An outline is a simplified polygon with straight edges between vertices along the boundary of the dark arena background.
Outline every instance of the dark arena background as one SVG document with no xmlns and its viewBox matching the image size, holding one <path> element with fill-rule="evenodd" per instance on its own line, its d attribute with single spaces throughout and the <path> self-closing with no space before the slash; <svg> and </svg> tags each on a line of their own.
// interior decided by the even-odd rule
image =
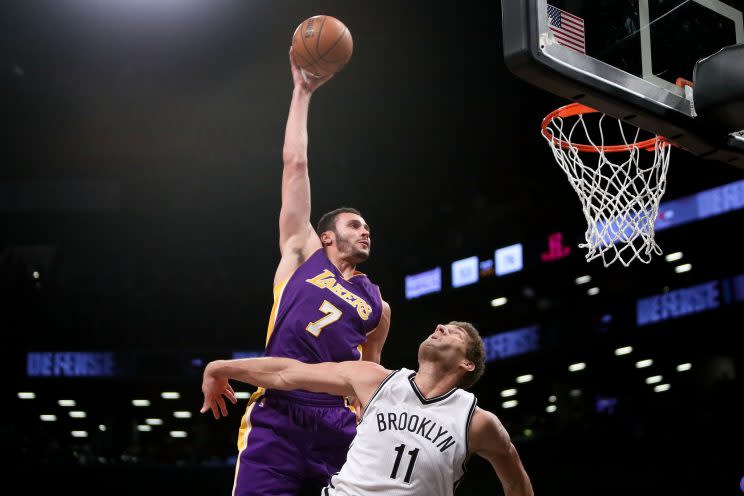
<svg viewBox="0 0 744 496">
<path fill-rule="evenodd" d="M 488 369 L 474 389 L 481 406 L 496 413 L 508 430 L 539 495 L 744 495 L 743 317 L 744 313 L 744 170 L 673 149 L 657 240 L 664 252 L 649 264 L 603 267 L 600 261 L 586 262 L 580 247 L 586 226 L 578 199 L 539 133 L 542 116 L 567 102 L 516 79 L 503 64 L 500 2 L 144 0 L 3 1 L 0 55 L 4 133 L 0 189 L 0 301 L 4 356 L 2 445 L 6 454 L 6 485 L 19 494 L 227 495 L 232 487 L 238 425 L 252 388 L 235 382 L 242 399 L 222 421 L 201 414 L 201 371 L 211 359 L 262 355 L 271 305 L 273 272 L 279 259 L 278 238 L 283 135 L 292 88 L 287 53 L 295 26 L 311 15 L 328 14 L 343 20 L 354 37 L 354 53 L 348 66 L 314 94 L 309 123 L 313 220 L 341 204 L 359 208 L 372 228 L 372 257 L 360 268 L 379 284 L 392 309 L 392 324 L 381 362 L 388 368 L 416 367 L 416 347 L 441 321 L 468 320 L 479 328 L 487 343 Z M 504 494 L 496 474 L 484 460 L 474 456 L 457 495 Z"/>
</svg>

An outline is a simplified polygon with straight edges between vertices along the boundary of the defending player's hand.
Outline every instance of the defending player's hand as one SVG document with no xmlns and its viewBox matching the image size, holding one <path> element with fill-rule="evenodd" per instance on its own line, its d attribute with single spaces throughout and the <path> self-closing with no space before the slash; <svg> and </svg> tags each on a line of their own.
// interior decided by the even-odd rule
<svg viewBox="0 0 744 496">
<path fill-rule="evenodd" d="M 356 396 L 351 396 L 346 398 L 349 405 L 353 410 L 356 416 L 356 420 L 357 424 L 362 421 L 362 404 Z"/>
<path fill-rule="evenodd" d="M 226 403 L 224 398 L 228 399 L 235 405 L 237 402 L 234 391 L 226 378 L 216 377 L 210 374 L 205 369 L 202 385 L 202 390 L 204 397 L 204 402 L 199 413 L 204 413 L 211 409 L 215 420 L 228 415 Z"/>
<path fill-rule="evenodd" d="M 323 77 L 315 77 L 302 70 L 295 62 L 293 54 L 293 49 L 290 47 L 289 53 L 290 63 L 294 84 L 295 88 L 300 87 L 310 93 L 314 91 L 334 76 L 334 73 Z"/>
</svg>

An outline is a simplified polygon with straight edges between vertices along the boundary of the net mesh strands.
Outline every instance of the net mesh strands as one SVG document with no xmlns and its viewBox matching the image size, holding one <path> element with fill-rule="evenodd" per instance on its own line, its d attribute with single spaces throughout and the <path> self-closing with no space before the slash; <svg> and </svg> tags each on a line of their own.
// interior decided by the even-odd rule
<svg viewBox="0 0 744 496">
<path fill-rule="evenodd" d="M 658 216 L 660 200 L 665 192 L 671 145 L 659 136 L 639 141 L 643 130 L 579 104 L 571 104 L 546 116 L 542 126 L 542 134 L 549 144 L 556 160 L 580 199 L 587 226 L 585 242 L 578 246 L 587 249 L 586 261 L 601 258 L 605 267 L 618 261 L 627 267 L 634 259 L 649 264 L 654 256 L 663 252 L 655 241 L 655 221 Z M 623 144 L 607 145 L 605 140 Z"/>
</svg>

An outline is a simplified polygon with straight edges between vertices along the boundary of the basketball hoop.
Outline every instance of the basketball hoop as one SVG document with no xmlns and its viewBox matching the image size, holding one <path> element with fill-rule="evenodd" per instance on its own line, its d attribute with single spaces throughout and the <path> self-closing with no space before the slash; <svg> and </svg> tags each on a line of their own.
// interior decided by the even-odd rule
<svg viewBox="0 0 744 496">
<path fill-rule="evenodd" d="M 551 112 L 542 121 L 541 134 L 548 142 L 558 163 L 566 174 L 574 190 L 578 194 L 588 226 L 585 235 L 585 241 L 578 247 L 587 248 L 586 261 L 601 257 L 605 267 L 617 261 L 627 267 L 635 259 L 648 264 L 653 254 L 660 255 L 662 251 L 654 240 L 654 224 L 658 214 L 660 200 L 665 191 L 671 146 L 663 137 L 655 136 L 641 140 L 641 129 L 581 104 L 573 103 Z M 609 141 L 624 143 L 605 145 L 605 138 Z M 605 128 L 606 120 L 612 121 L 609 127 Z"/>
</svg>

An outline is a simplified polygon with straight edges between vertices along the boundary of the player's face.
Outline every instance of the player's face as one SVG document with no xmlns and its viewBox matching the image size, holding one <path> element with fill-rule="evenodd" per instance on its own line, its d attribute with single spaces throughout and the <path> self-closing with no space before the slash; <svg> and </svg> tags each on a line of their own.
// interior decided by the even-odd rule
<svg viewBox="0 0 744 496">
<path fill-rule="evenodd" d="M 364 261 L 369 257 L 371 245 L 370 231 L 369 227 L 362 217 L 352 213 L 346 212 L 338 215 L 336 219 L 336 229 L 335 233 L 337 249 L 343 256 L 356 264 Z"/>
<path fill-rule="evenodd" d="M 428 348 L 428 351 L 436 354 L 441 358 L 456 361 L 460 360 L 466 356 L 466 352 L 469 345 L 469 337 L 465 330 L 457 326 L 449 324 L 438 324 L 434 331 L 421 345 L 421 349 Z"/>
</svg>

